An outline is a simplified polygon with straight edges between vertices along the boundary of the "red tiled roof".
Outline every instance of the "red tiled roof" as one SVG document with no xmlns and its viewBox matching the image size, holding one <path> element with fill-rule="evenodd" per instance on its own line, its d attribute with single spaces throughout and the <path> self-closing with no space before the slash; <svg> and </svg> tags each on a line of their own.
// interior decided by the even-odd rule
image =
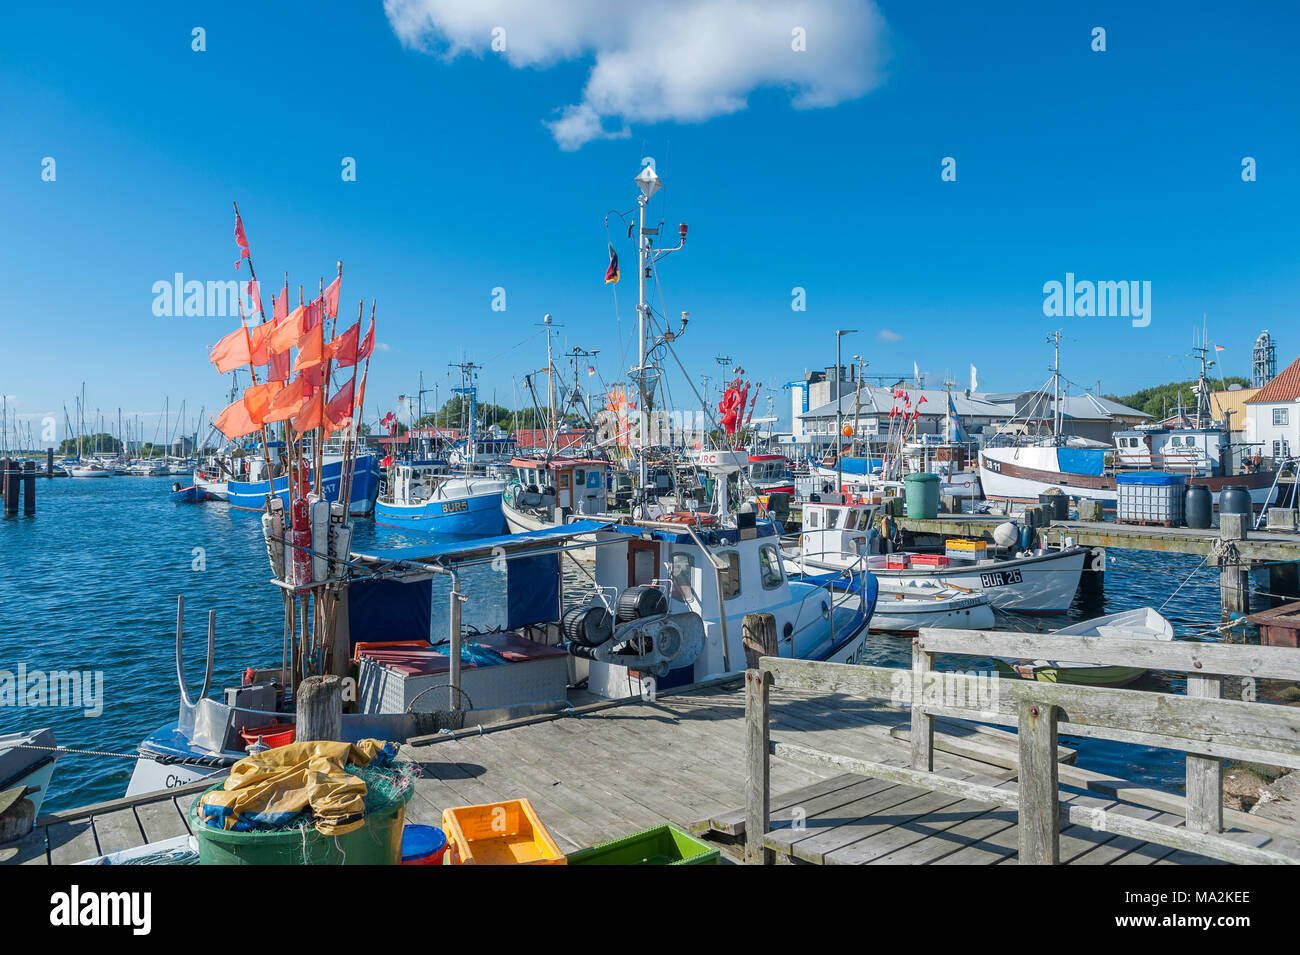
<svg viewBox="0 0 1300 955">
<path fill-rule="evenodd" d="M 1300 398 L 1300 358 L 1297 358 L 1284 370 L 1261 388 L 1247 403 L 1252 404 L 1289 402 Z"/>
</svg>

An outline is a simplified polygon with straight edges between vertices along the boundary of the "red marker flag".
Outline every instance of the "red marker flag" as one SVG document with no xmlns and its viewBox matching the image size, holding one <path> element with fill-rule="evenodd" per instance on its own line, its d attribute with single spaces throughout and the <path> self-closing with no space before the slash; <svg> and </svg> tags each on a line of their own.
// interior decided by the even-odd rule
<svg viewBox="0 0 1300 955">
<path fill-rule="evenodd" d="M 339 295 L 341 282 L 341 274 L 326 288 L 323 295 L 326 314 L 328 318 L 333 318 L 337 316 Z"/>
<path fill-rule="evenodd" d="M 251 255 L 242 222 L 241 216 L 237 213 L 234 234 L 237 244 L 240 249 L 240 258 L 235 264 L 236 269 L 238 269 L 243 259 L 247 258 L 251 259 Z"/>
<path fill-rule="evenodd" d="M 223 410 L 213 421 L 213 426 L 230 440 L 235 440 L 259 430 L 260 423 L 253 421 L 246 408 L 242 396 Z"/>
</svg>

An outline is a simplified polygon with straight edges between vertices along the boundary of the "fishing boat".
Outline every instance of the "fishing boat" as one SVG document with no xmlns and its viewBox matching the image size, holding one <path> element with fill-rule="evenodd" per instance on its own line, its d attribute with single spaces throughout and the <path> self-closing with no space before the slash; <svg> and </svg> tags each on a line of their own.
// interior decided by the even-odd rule
<svg viewBox="0 0 1300 955">
<path fill-rule="evenodd" d="M 0 794 L 21 788 L 25 791 L 25 797 L 34 804 L 34 817 L 39 815 L 57 760 L 61 754 L 55 747 L 54 732 L 46 727 L 30 732 L 15 732 L 0 734 Z"/>
<path fill-rule="evenodd" d="M 994 661 L 1001 672 L 1036 681 L 1102 687 L 1116 687 L 1132 683 L 1147 672 L 1145 668 L 1116 666 L 1102 664 L 1020 659 L 999 659 Z M 1173 640 L 1173 629 L 1169 621 L 1153 608 L 1146 607 L 1112 614 L 1085 621 L 1054 631 L 1056 636 L 1139 639 L 1165 642 Z"/>
<path fill-rule="evenodd" d="M 258 511 L 264 510 L 268 495 L 278 497 L 287 507 L 289 503 L 289 478 L 287 473 L 279 473 L 273 478 L 268 477 L 268 466 L 264 457 L 256 456 L 248 460 L 247 476 L 239 479 L 232 478 L 226 482 L 227 500 L 232 507 Z M 352 468 L 350 514 L 367 515 L 373 511 L 380 484 L 380 470 L 377 456 L 370 452 L 362 452 L 355 455 Z M 340 453 L 325 453 L 321 470 L 322 499 L 331 504 L 339 500 L 340 480 L 344 473 L 344 455 Z M 314 469 L 309 466 L 306 471 L 313 486 L 316 482 Z"/>
<path fill-rule="evenodd" d="M 228 494 L 227 481 L 220 474 L 219 469 L 215 477 L 211 471 L 202 468 L 195 468 L 192 479 L 195 487 L 203 491 L 208 500 L 228 502 Z"/>
<path fill-rule="evenodd" d="M 787 548 L 784 555 L 793 571 L 812 575 L 864 565 L 886 585 L 916 582 L 953 588 L 959 592 L 986 594 L 996 610 L 1033 614 L 1066 613 L 1071 607 L 1084 571 L 1088 550 L 1063 539 L 1058 546 L 1014 547 L 1019 533 L 1011 521 L 995 530 L 995 539 L 1007 542 L 990 548 L 982 541 L 947 540 L 944 554 L 910 553 L 878 553 L 882 543 L 871 522 L 876 505 L 841 496 L 827 496 L 831 499 L 803 505 L 803 527 L 795 548 Z"/>
<path fill-rule="evenodd" d="M 209 499 L 205 491 L 194 485 L 183 487 L 180 482 L 173 482 L 168 498 L 175 503 L 199 503 Z"/>
<path fill-rule="evenodd" d="M 501 479 L 478 476 L 458 476 L 435 463 L 395 463 L 388 471 L 387 492 L 375 502 L 374 521 L 383 526 L 411 529 L 435 533 L 484 537 L 500 535 L 505 525 L 501 504 L 506 482 Z"/>
<path fill-rule="evenodd" d="M 1046 435 L 1026 436 L 1007 446 L 987 446 L 979 452 L 980 480 L 987 498 L 1036 504 L 1039 495 L 1057 488 L 1076 500 L 1095 500 L 1112 509 L 1117 505 L 1117 475 L 1161 471 L 1184 475 L 1189 486 L 1205 486 L 1211 491 L 1213 505 L 1217 507 L 1220 492 L 1229 487 L 1246 487 L 1256 510 L 1268 506 L 1276 495 L 1277 471 L 1260 469 L 1234 475 L 1231 465 L 1233 444 L 1227 424 L 1215 420 L 1209 403 L 1213 388 L 1208 379 L 1207 345 L 1197 346 L 1202 368 L 1196 386 L 1197 408 L 1184 427 L 1145 427 L 1115 432 L 1112 446 L 1064 434 L 1061 407 L 1058 340 L 1057 356 L 1052 377 L 1026 409 L 1050 409 L 1050 431 Z"/>
</svg>

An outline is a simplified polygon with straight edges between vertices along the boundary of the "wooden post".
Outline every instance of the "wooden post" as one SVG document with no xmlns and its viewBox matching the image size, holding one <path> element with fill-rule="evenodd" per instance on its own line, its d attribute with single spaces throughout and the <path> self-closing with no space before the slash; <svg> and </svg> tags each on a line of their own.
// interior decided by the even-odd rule
<svg viewBox="0 0 1300 955">
<path fill-rule="evenodd" d="M 1238 558 L 1231 559 L 1224 556 L 1220 561 L 1221 608 L 1225 620 L 1234 615 L 1250 613 L 1250 585 L 1248 564 Z M 1250 515 L 1220 513 L 1220 534 L 1221 548 L 1247 538 Z"/>
<path fill-rule="evenodd" d="M 1196 832 L 1217 833 L 1222 832 L 1222 765 L 1220 759 L 1215 757 L 1193 755 L 1189 753 L 1186 758 L 1186 820 L 1188 829 Z M 1217 699 L 1221 696 L 1221 677 L 1189 673 L 1187 677 L 1187 696 L 1192 697 Z"/>
<path fill-rule="evenodd" d="M 779 656 L 775 616 L 770 613 L 751 613 L 744 616 L 742 624 L 742 636 L 747 668 L 752 669 L 757 667 L 759 658 L 763 656 Z"/>
<path fill-rule="evenodd" d="M 1055 706 L 1022 700 L 1018 708 L 1019 789 L 1018 834 L 1019 864 L 1052 865 L 1059 864 L 1059 806 L 1057 750 L 1057 714 Z"/>
<path fill-rule="evenodd" d="M 763 840 L 770 826 L 770 751 L 769 694 L 771 675 L 765 671 L 751 669 L 746 671 L 745 687 L 746 695 L 747 761 L 748 767 L 746 797 L 746 826 L 744 860 L 747 864 L 774 864 L 774 852 L 764 847 Z"/>
<path fill-rule="evenodd" d="M 295 742 L 312 741 L 339 741 L 342 735 L 341 728 L 343 685 L 341 678 L 334 675 L 308 676 L 297 686 Z"/>
<path fill-rule="evenodd" d="M 912 647 L 912 678 L 911 725 L 910 730 L 911 768 L 932 773 L 933 769 L 933 718 L 924 711 L 923 704 L 925 679 L 931 670 L 932 656 L 920 647 L 919 639 L 914 639 Z"/>
</svg>

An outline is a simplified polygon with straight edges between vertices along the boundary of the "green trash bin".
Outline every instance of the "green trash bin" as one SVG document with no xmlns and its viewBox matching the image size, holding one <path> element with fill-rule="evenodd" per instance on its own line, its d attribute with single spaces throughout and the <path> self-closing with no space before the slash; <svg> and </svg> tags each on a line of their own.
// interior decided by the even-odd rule
<svg viewBox="0 0 1300 955">
<path fill-rule="evenodd" d="M 717 865 L 721 851 L 670 824 L 665 824 L 569 854 L 566 858 L 568 865 L 608 865 L 612 866 L 649 865 Z"/>
<path fill-rule="evenodd" d="M 306 826 L 264 831 L 232 831 L 215 829 L 202 823 L 197 815 L 200 798 L 195 800 L 189 811 L 189 825 L 198 842 L 200 865 L 395 865 L 400 863 L 406 803 L 414 792 L 414 786 L 408 786 L 405 790 L 391 794 L 383 803 L 368 808 L 361 828 L 339 836 L 323 836 L 308 822 Z M 208 791 L 222 788 L 220 783 Z"/>
<path fill-rule="evenodd" d="M 912 473 L 904 478 L 907 516 L 911 518 L 924 519 L 932 519 L 937 518 L 940 487 L 940 480 L 938 476 L 930 473 Z"/>
</svg>

